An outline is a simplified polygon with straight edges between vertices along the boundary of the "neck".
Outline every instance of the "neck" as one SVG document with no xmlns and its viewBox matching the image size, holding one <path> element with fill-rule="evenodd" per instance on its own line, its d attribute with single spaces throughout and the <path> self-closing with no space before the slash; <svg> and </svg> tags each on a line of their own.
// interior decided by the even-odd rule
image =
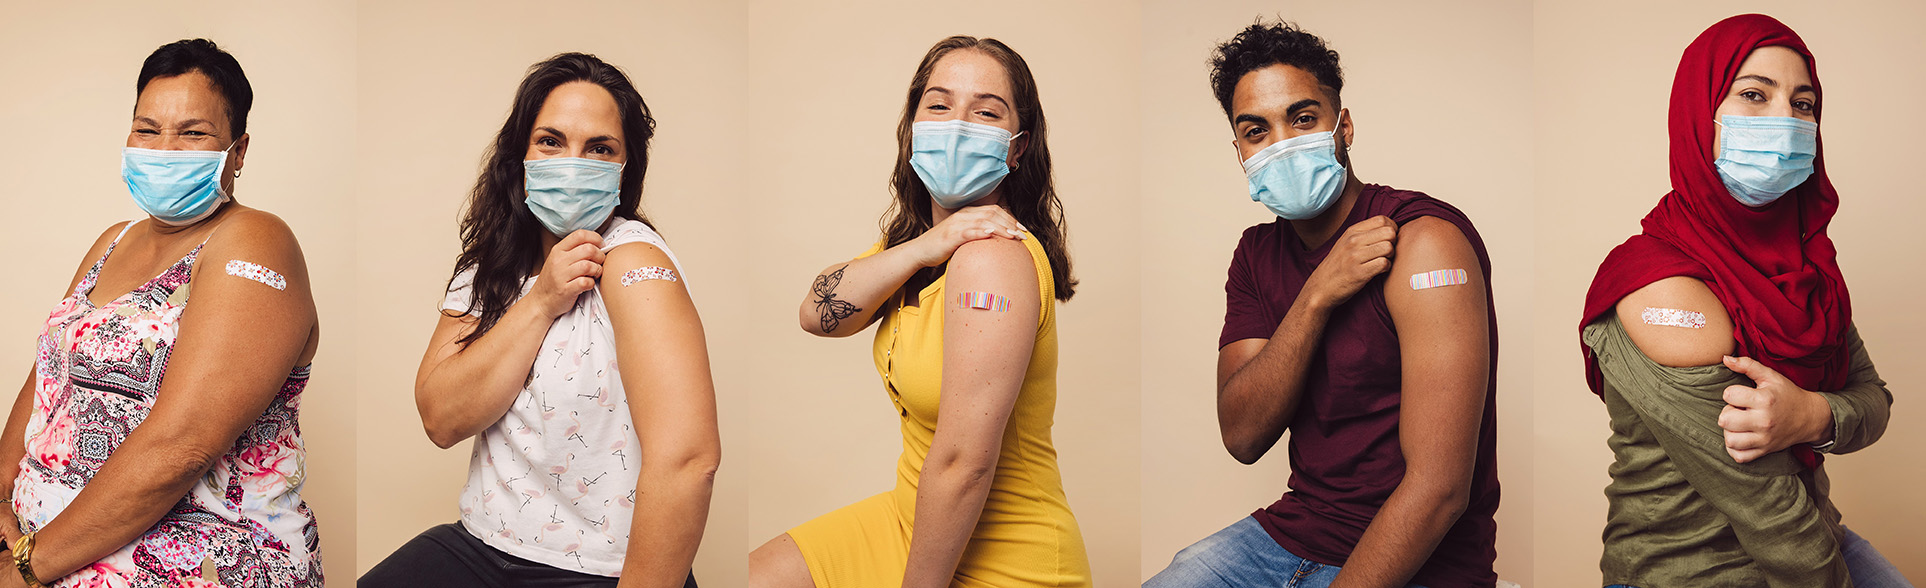
<svg viewBox="0 0 1926 588">
<path fill-rule="evenodd" d="M 1333 238 L 1342 227 L 1344 220 L 1348 218 L 1362 189 L 1362 182 L 1357 179 L 1354 174 L 1347 172 L 1346 184 L 1338 201 L 1322 214 L 1310 219 L 1289 221 L 1290 226 L 1307 249 L 1317 249 Z"/>
</svg>

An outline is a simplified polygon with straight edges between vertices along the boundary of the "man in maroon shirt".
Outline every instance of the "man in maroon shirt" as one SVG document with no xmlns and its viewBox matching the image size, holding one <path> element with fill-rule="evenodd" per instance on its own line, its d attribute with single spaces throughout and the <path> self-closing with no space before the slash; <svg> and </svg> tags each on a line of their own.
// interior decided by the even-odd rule
<svg viewBox="0 0 1926 588">
<path fill-rule="evenodd" d="M 1272 505 L 1181 551 L 1146 587 L 1260 586 L 1489 587 L 1495 583 L 1495 521 L 1499 494 L 1494 462 L 1496 325 L 1489 286 L 1490 262 L 1475 228 L 1459 210 L 1423 194 L 1360 182 L 1347 152 L 1355 136 L 1349 113 L 1339 104 L 1342 79 L 1337 56 L 1322 40 L 1287 23 L 1259 23 L 1217 48 L 1212 64 L 1212 84 L 1231 124 L 1253 197 L 1281 218 L 1246 230 L 1228 269 L 1226 320 L 1219 343 L 1217 407 L 1224 445 L 1240 463 L 1254 464 L 1289 430 L 1290 491 Z"/>
</svg>

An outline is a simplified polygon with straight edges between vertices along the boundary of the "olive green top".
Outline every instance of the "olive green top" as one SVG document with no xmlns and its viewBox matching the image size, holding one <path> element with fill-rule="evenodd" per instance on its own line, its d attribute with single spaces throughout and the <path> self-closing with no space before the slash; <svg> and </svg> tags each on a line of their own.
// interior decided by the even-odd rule
<svg viewBox="0 0 1926 588">
<path fill-rule="evenodd" d="M 1615 314 L 1585 327 L 1582 336 L 1604 376 L 1602 395 L 1612 421 L 1609 445 L 1616 456 L 1606 493 L 1609 505 L 1601 567 L 1604 585 L 1624 584 L 1645 588 L 1698 587 L 1851 587 L 1841 547 L 1840 515 L 1828 497 L 1829 483 L 1823 469 L 1806 470 L 1789 452 L 1780 451 L 1741 465 L 1728 455 L 1717 419 L 1725 405 L 1722 391 L 1730 385 L 1753 385 L 1752 381 L 1720 365 L 1671 369 L 1651 361 L 1634 344 Z M 1848 383 L 1842 390 L 1822 392 L 1834 416 L 1835 441 L 1829 453 L 1850 453 L 1876 442 L 1887 426 L 1891 396 L 1877 373 L 1854 326 L 1846 333 L 1851 362 Z"/>
</svg>

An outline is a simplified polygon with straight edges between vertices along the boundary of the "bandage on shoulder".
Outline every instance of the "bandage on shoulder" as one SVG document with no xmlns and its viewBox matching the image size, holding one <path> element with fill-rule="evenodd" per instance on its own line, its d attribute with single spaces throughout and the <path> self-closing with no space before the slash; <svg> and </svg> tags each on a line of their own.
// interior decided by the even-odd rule
<svg viewBox="0 0 1926 588">
<path fill-rule="evenodd" d="M 633 269 L 623 274 L 620 281 L 623 286 L 629 286 L 639 282 L 650 280 L 663 280 L 671 282 L 678 281 L 675 271 L 669 268 L 652 266 Z"/>
<path fill-rule="evenodd" d="M 1413 274 L 1410 278 L 1410 287 L 1414 290 L 1420 290 L 1438 287 L 1460 285 L 1468 283 L 1468 272 L 1463 269 L 1443 269 Z"/>
<path fill-rule="evenodd" d="M 1703 313 L 1688 310 L 1664 308 L 1646 307 L 1641 313 L 1641 321 L 1646 324 L 1660 326 L 1667 326 L 1698 329 L 1706 327 L 1707 321 Z"/>
<path fill-rule="evenodd" d="M 959 295 L 958 305 L 962 308 L 988 310 L 999 312 L 1007 312 L 1011 306 L 1010 298 L 985 292 L 966 292 Z"/>
<path fill-rule="evenodd" d="M 225 273 L 229 275 L 244 278 L 258 282 L 278 290 L 285 290 L 286 280 L 281 274 L 257 264 L 240 260 L 229 260 L 225 266 Z"/>
</svg>

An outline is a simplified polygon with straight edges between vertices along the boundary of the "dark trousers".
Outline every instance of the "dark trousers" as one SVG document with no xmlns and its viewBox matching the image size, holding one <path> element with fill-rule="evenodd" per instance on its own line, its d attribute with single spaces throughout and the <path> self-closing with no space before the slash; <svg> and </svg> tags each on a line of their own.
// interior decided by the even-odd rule
<svg viewBox="0 0 1926 588">
<path fill-rule="evenodd" d="M 441 587 L 534 588 L 614 588 L 617 584 L 617 578 L 574 572 L 516 557 L 487 545 L 469 533 L 457 522 L 430 528 L 407 543 L 358 579 L 358 588 L 437 588 Z M 685 582 L 685 588 L 697 588 L 692 574 Z"/>
</svg>

